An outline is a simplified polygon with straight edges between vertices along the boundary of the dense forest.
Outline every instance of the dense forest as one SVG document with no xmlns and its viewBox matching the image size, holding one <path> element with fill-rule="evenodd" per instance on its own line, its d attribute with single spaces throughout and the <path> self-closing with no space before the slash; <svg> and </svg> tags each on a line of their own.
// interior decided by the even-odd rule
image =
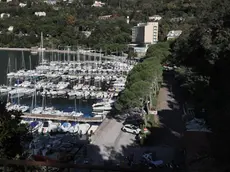
<svg viewBox="0 0 230 172">
<path fill-rule="evenodd" d="M 230 37 L 230 25 L 229 21 L 230 11 L 229 1 L 203 1 L 203 6 L 201 3 L 198 9 L 197 7 L 194 11 L 199 14 L 193 24 L 189 26 L 189 29 L 183 30 L 183 34 L 178 39 L 171 43 L 161 43 L 150 47 L 143 62 L 138 64 L 130 73 L 127 80 L 127 87 L 121 94 L 116 104 L 117 109 L 124 112 L 128 109 L 135 107 L 140 107 L 144 104 L 143 100 L 150 100 L 149 95 L 149 89 L 154 96 L 153 86 L 154 78 L 160 79 L 156 82 L 160 85 L 162 68 L 161 67 L 162 60 L 167 60 L 172 64 L 178 66 L 175 72 L 175 78 L 181 86 L 186 101 L 190 104 L 194 105 L 196 117 L 205 119 L 212 132 L 213 137 L 210 141 L 212 149 L 212 155 L 209 156 L 215 159 L 212 170 L 215 171 L 222 171 L 229 170 L 228 162 L 230 153 L 228 132 L 230 131 L 230 125 L 229 127 L 230 118 L 228 112 L 230 105 L 229 97 L 230 95 L 229 87 L 230 87 L 228 79 L 224 77 L 229 74 L 230 57 L 230 49 L 229 45 Z M 143 90 L 148 90 L 147 93 Z"/>
<path fill-rule="evenodd" d="M 230 94 L 229 87 L 230 82 L 225 76 L 229 75 L 230 55 L 230 49 L 229 45 L 230 37 L 230 24 L 229 20 L 230 12 L 230 1 L 211 1 L 205 5 L 205 9 L 196 24 L 191 31 L 185 32 L 181 35 L 181 37 L 174 42 L 171 47 L 172 54 L 170 59 L 172 63 L 177 64 L 179 67 L 177 71 L 177 78 L 181 85 L 188 101 L 189 102 L 195 105 L 196 115 L 199 117 L 205 118 L 214 135 L 214 139 L 212 141 L 213 155 L 221 164 L 222 168 L 228 166 L 228 162 L 230 154 L 230 150 L 229 146 L 230 142 L 228 135 L 230 128 L 229 122 L 230 122 L 229 112 L 230 104 L 229 98 Z"/>
<path fill-rule="evenodd" d="M 0 46 L 11 47 L 25 47 L 40 46 L 40 33 L 44 32 L 44 46 L 47 47 L 74 46 L 79 45 L 97 49 L 100 48 L 113 51 L 126 50 L 127 48 L 127 43 L 130 43 L 131 39 L 131 27 L 135 25 L 139 22 L 143 22 L 148 21 L 148 17 L 157 14 L 163 17 L 159 24 L 159 37 L 160 41 L 165 40 L 166 35 L 170 30 L 175 29 L 189 30 L 190 27 L 196 23 L 196 17 L 201 15 L 199 14 L 203 7 L 200 1 L 192 1 L 194 2 L 175 0 L 171 1 L 167 0 L 158 0 L 154 1 L 140 0 L 121 0 L 123 1 L 112 0 L 104 1 L 106 5 L 100 8 L 92 7 L 94 1 L 92 0 L 81 1 L 75 0 L 71 3 L 67 1 L 57 1 L 57 4 L 53 5 L 49 5 L 42 1 L 26 0 L 28 1 L 20 1 L 28 5 L 24 7 L 19 7 L 19 1 L 5 2 L 0 2 L 0 13 L 9 13 L 11 17 L 7 18 L 7 17 L 0 19 L 0 41 L 1 39 Z M 42 17 L 35 16 L 34 13 L 39 11 L 46 12 L 46 16 Z M 110 19 L 105 20 L 99 19 L 99 16 L 103 16 L 106 15 L 112 15 Z M 126 24 L 126 17 L 130 15 L 130 24 Z M 9 26 L 14 26 L 14 30 L 11 32 L 8 31 Z M 179 17 L 182 17 L 186 20 L 174 20 Z M 91 35 L 86 35 L 84 31 L 90 31 Z"/>
</svg>

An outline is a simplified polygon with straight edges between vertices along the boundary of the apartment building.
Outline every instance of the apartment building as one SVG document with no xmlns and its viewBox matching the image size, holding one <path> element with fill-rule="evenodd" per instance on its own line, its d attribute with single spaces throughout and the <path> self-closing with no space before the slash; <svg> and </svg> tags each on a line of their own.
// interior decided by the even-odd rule
<svg viewBox="0 0 230 172">
<path fill-rule="evenodd" d="M 153 44 L 158 42 L 158 22 L 148 22 L 146 23 L 140 23 L 132 28 L 132 41 L 133 43 L 144 44 Z"/>
</svg>

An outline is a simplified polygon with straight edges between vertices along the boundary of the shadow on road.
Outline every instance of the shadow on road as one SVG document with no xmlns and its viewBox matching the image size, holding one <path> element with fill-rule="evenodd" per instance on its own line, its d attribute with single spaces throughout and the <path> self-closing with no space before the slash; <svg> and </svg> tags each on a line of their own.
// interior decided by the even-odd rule
<svg viewBox="0 0 230 172">
<path fill-rule="evenodd" d="M 173 160 L 180 163 L 184 161 L 184 157 L 180 153 L 181 148 L 183 148 L 182 136 L 185 128 L 184 125 L 182 118 L 183 111 L 182 108 L 183 98 L 180 92 L 180 89 L 177 84 L 174 78 L 173 73 L 164 73 L 163 78 L 163 82 L 161 91 L 164 93 L 160 93 L 163 98 L 159 98 L 161 102 L 160 106 L 158 109 L 158 118 L 160 123 L 160 127 L 156 126 L 150 127 L 148 129 L 150 132 L 150 134 L 146 136 L 145 141 L 144 139 L 144 144 L 151 146 L 162 146 L 171 147 L 174 151 L 173 156 Z"/>
<path fill-rule="evenodd" d="M 165 87 L 167 91 L 167 99 L 163 100 L 167 107 L 168 108 L 163 108 L 159 109 L 158 114 L 160 123 L 162 124 L 161 127 L 155 127 L 154 124 L 149 124 L 150 127 L 148 129 L 151 133 L 144 138 L 144 143 L 142 147 L 133 144 L 126 146 L 122 146 L 122 151 L 116 152 L 113 147 L 106 147 L 111 154 L 110 158 L 115 164 L 118 162 L 121 164 L 126 164 L 127 166 L 127 162 L 126 157 L 134 152 L 134 162 L 140 161 L 140 159 L 145 151 L 154 150 L 152 151 L 157 152 L 157 158 L 162 159 L 166 162 L 170 161 L 175 160 L 175 162 L 183 162 L 183 156 L 179 155 L 179 151 L 182 146 L 182 142 L 181 138 L 184 130 L 184 125 L 182 119 L 182 112 L 181 105 L 183 100 L 177 85 L 174 79 L 173 74 L 165 74 L 163 79 L 164 83 L 162 87 Z M 115 119 L 119 122 L 123 120 L 122 118 L 115 116 L 108 116 L 109 119 Z M 103 160 L 102 156 L 99 151 L 98 158 L 95 153 L 95 159 L 104 161 Z M 95 151 L 98 152 L 98 150 Z"/>
</svg>

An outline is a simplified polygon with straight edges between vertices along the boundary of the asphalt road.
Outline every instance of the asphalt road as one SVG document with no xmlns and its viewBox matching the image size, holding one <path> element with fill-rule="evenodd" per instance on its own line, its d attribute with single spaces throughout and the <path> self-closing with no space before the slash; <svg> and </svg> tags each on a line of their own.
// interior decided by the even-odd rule
<svg viewBox="0 0 230 172">
<path fill-rule="evenodd" d="M 92 161 L 93 164 L 101 164 L 105 160 L 109 160 L 113 159 L 119 161 L 121 161 L 123 157 L 121 156 L 127 156 L 133 153 L 134 155 L 134 160 L 137 164 L 141 158 L 143 153 L 147 151 L 155 151 L 157 159 L 160 159 L 167 163 L 172 161 L 180 163 L 184 157 L 180 155 L 179 151 L 182 145 L 182 138 L 184 129 L 184 125 L 182 119 L 182 113 L 181 106 L 178 100 L 178 95 L 177 90 L 174 79 L 171 77 L 166 77 L 162 86 L 159 93 L 157 109 L 158 109 L 158 114 L 163 127 L 158 130 L 158 134 L 155 138 L 155 144 L 150 147 L 141 147 L 133 145 L 136 136 L 132 134 L 121 132 L 122 122 L 119 122 L 114 119 L 105 119 L 95 134 L 92 138 L 92 144 L 88 148 L 88 156 Z"/>
<path fill-rule="evenodd" d="M 92 141 L 90 146 L 89 144 L 88 153 L 88 157 L 89 157 L 94 161 L 92 162 L 97 164 L 101 163 L 105 160 L 118 160 L 117 157 L 122 157 L 125 148 L 133 144 L 135 137 L 135 135 L 121 131 L 122 125 L 123 127 L 122 122 L 119 122 L 114 119 L 105 119 L 102 124 L 96 132 L 92 137 Z"/>
<path fill-rule="evenodd" d="M 160 121 L 162 125 L 162 130 L 159 130 L 159 138 L 157 138 L 157 141 L 156 146 L 161 147 L 166 146 L 172 150 L 171 153 L 168 153 L 165 158 L 171 161 L 173 160 L 174 162 L 178 163 L 182 163 L 182 162 L 184 158 L 182 154 L 181 156 L 180 150 L 183 146 L 182 138 L 185 127 L 184 128 L 184 123 L 182 119 L 183 114 L 182 105 L 183 101 L 180 89 L 177 84 L 175 79 L 172 74 L 171 76 L 170 74 L 164 76 L 164 83 L 163 83 L 159 93 L 157 106 L 158 114 Z"/>
</svg>

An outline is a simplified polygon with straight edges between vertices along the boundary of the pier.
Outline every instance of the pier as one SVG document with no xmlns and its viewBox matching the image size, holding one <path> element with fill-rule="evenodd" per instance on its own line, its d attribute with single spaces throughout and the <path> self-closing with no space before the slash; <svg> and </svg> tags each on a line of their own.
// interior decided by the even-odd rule
<svg viewBox="0 0 230 172">
<path fill-rule="evenodd" d="M 46 120 L 61 121 L 82 122 L 88 122 L 86 123 L 95 122 L 99 122 L 99 123 L 103 121 L 104 117 L 103 116 L 101 117 L 93 117 L 87 118 L 80 116 L 82 117 L 67 116 L 53 115 L 43 114 L 39 114 L 23 113 L 25 114 L 20 117 L 24 118 L 35 119 Z"/>
<path fill-rule="evenodd" d="M 44 51 L 42 52 L 57 53 L 63 53 L 74 54 L 78 54 L 87 56 L 98 57 L 105 59 L 112 60 L 118 60 L 118 61 L 122 60 L 126 60 L 127 57 L 125 56 L 112 56 L 108 55 L 106 56 L 101 53 L 98 53 L 88 52 L 84 50 L 75 50 L 77 51 L 70 50 L 66 50 L 52 49 L 48 49 L 42 50 L 42 49 L 26 48 L 14 48 L 0 47 L 0 50 L 11 51 L 28 51 L 33 52 L 31 51 L 40 52 Z"/>
</svg>

